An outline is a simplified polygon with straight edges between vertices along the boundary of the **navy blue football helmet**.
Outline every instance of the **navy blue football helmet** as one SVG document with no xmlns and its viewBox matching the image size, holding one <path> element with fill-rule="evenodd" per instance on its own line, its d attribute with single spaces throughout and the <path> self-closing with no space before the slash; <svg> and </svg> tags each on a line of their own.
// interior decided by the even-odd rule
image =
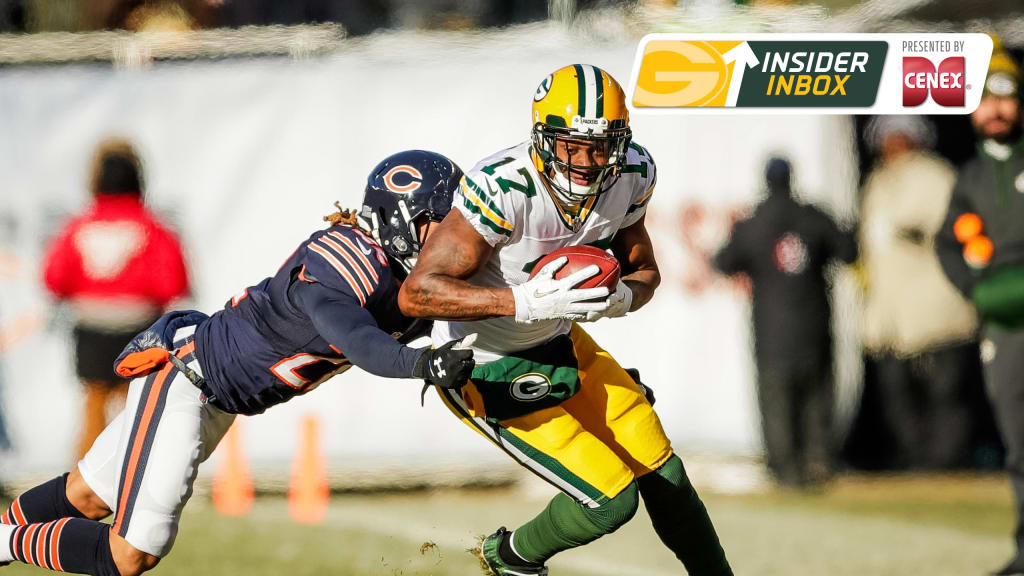
<svg viewBox="0 0 1024 576">
<path fill-rule="evenodd" d="M 439 223 L 451 209 L 454 194 L 464 173 L 454 162 L 442 155 L 430 151 L 410 150 L 394 154 L 381 161 L 369 174 L 359 219 L 381 245 L 392 261 L 400 266 L 400 276 L 408 275 L 415 263 L 422 245 L 422 239 L 418 238 L 417 224 L 422 217 Z"/>
</svg>

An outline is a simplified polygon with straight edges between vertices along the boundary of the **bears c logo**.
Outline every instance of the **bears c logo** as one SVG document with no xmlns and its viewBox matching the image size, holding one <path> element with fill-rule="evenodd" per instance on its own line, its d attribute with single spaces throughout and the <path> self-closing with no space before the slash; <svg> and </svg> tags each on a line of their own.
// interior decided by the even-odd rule
<svg viewBox="0 0 1024 576">
<path fill-rule="evenodd" d="M 399 165 L 390 169 L 384 176 L 385 185 L 393 192 L 405 194 L 415 191 L 421 186 L 422 180 L 422 173 L 414 167 L 409 165 Z"/>
<path fill-rule="evenodd" d="M 511 384 L 510 392 L 515 399 L 522 401 L 536 401 L 546 396 L 550 393 L 552 386 L 550 379 L 545 375 L 537 373 L 529 373 L 520 376 L 514 379 Z"/>
</svg>

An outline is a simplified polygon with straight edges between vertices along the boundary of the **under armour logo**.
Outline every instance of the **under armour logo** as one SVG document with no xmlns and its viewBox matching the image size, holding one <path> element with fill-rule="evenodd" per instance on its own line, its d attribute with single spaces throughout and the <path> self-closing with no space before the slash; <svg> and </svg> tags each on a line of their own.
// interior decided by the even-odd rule
<svg viewBox="0 0 1024 576">
<path fill-rule="evenodd" d="M 435 366 L 435 372 L 437 377 L 442 378 L 446 376 L 446 371 L 442 367 L 442 358 L 435 358 L 433 362 Z"/>
</svg>

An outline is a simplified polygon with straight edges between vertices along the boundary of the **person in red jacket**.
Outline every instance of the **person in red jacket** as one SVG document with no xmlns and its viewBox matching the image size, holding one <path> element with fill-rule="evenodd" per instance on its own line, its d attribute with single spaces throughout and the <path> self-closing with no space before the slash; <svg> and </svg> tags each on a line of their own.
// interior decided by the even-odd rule
<svg viewBox="0 0 1024 576">
<path fill-rule="evenodd" d="M 123 404 L 129 381 L 117 379 L 112 369 L 113 362 L 132 337 L 158 319 L 170 302 L 185 295 L 188 290 L 188 278 L 181 246 L 176 236 L 143 205 L 144 180 L 141 163 L 131 144 L 122 139 L 111 139 L 100 145 L 93 166 L 91 186 L 93 202 L 85 212 L 71 221 L 49 246 L 45 260 L 45 284 L 55 297 L 69 303 L 75 318 L 74 338 L 77 374 L 83 383 L 86 395 L 83 426 L 75 458 L 80 459 L 106 425 L 107 404 L 113 401 Z"/>
</svg>

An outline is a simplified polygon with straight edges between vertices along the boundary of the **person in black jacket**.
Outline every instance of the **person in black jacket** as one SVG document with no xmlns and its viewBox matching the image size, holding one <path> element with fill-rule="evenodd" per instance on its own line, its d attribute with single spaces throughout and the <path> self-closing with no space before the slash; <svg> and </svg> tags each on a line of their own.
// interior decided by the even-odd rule
<svg viewBox="0 0 1024 576">
<path fill-rule="evenodd" d="M 832 258 L 852 263 L 858 253 L 852 235 L 840 231 L 834 221 L 817 208 L 799 203 L 792 198 L 789 161 L 773 157 L 767 164 L 766 181 L 769 194 L 749 219 L 738 222 L 729 243 L 715 256 L 714 265 L 725 274 L 745 273 L 753 283 L 753 325 L 758 381 L 758 393 L 768 467 L 781 484 L 800 485 L 826 480 L 830 474 L 833 391 L 831 317 L 825 268 Z"/>
<path fill-rule="evenodd" d="M 944 223 L 936 238 L 936 250 L 945 273 L 956 287 L 973 303 L 981 316 L 982 328 L 981 354 L 987 390 L 1006 449 L 1006 465 L 1017 502 L 1016 554 L 996 575 L 1003 576 L 1024 574 L 1024 141 L 1022 137 L 1020 69 L 1008 54 L 997 49 L 992 57 L 981 103 L 971 117 L 980 142 L 977 155 L 960 168 Z"/>
</svg>

